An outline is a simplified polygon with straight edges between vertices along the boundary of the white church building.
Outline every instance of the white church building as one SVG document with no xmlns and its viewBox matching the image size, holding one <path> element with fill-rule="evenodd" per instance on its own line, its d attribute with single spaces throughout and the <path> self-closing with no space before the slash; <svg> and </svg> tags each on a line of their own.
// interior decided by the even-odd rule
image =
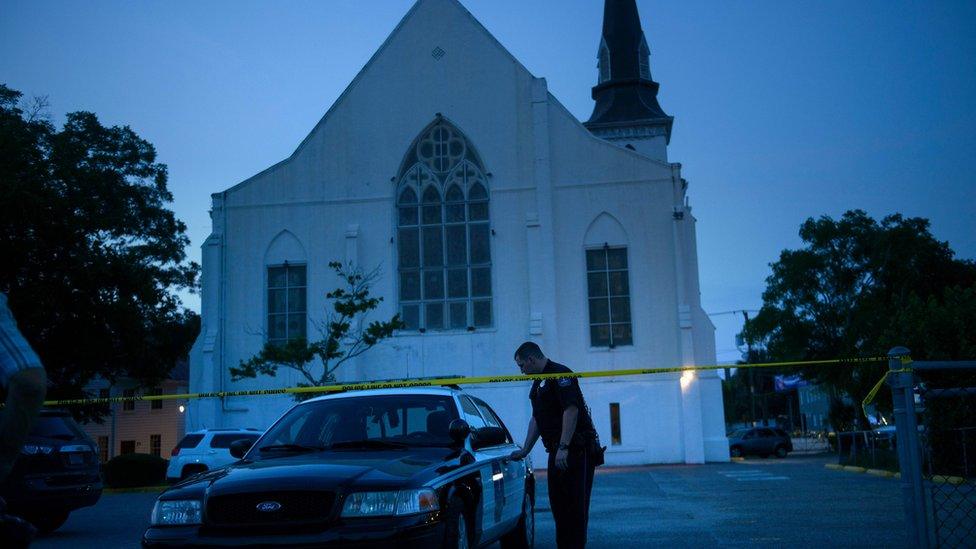
<svg viewBox="0 0 976 549">
<path fill-rule="evenodd" d="M 680 164 L 669 162 L 667 151 L 673 119 L 660 108 L 635 0 L 606 0 L 593 116 L 582 124 L 548 91 L 546 80 L 531 74 L 456 0 L 419 0 L 290 157 L 212 197 L 212 233 L 203 245 L 202 331 L 191 352 L 190 392 L 231 391 L 295 386 L 302 380 L 296 372 L 280 367 L 278 375 L 233 382 L 228 369 L 258 352 L 266 341 L 317 335 L 315 324 L 326 316 L 326 293 L 341 285 L 328 262 L 341 261 L 381 272 L 371 291 L 384 299 L 371 318 L 388 319 L 399 312 L 407 327 L 336 371 L 338 381 L 517 374 L 512 353 L 525 339 L 537 342 L 550 358 L 580 372 L 715 363 L 714 328 L 700 306 L 695 227 Z M 714 372 L 586 379 L 581 385 L 611 464 L 694 463 L 728 460 L 720 380 Z M 266 427 L 294 402 L 288 395 L 195 400 L 187 408 L 187 428 Z M 492 405 L 520 442 L 530 416 L 527 382 L 464 387 Z M 533 454 L 535 464 L 546 464 L 540 443 Z"/>
</svg>

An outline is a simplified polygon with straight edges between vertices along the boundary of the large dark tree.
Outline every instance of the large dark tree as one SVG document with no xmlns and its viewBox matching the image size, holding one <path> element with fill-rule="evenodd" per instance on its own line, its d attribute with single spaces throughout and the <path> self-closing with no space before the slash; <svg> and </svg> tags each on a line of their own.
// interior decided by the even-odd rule
<svg viewBox="0 0 976 549">
<path fill-rule="evenodd" d="M 859 210 L 852 210 L 837 220 L 825 216 L 803 222 L 799 234 L 806 246 L 800 249 L 783 251 L 768 278 L 761 312 L 747 324 L 743 335 L 757 345 L 762 346 L 770 360 L 803 360 L 882 356 L 893 346 L 908 345 L 914 359 L 976 359 L 976 266 L 972 261 L 955 259 L 950 246 L 931 235 L 928 220 L 891 215 L 878 222 Z M 859 403 L 889 367 L 884 362 L 806 368 L 803 372 L 807 378 L 821 383 L 833 394 Z M 878 403 L 882 410 L 890 410 L 890 394 L 881 390 Z"/>
<path fill-rule="evenodd" d="M 75 398 L 84 396 L 83 387 L 97 375 L 111 380 L 126 375 L 150 387 L 165 378 L 178 359 L 186 354 L 199 324 L 197 316 L 184 308 L 174 291 L 194 287 L 199 266 L 186 260 L 186 228 L 165 205 L 173 199 L 167 188 L 167 166 L 157 162 L 155 148 L 128 127 L 106 127 L 90 112 L 69 113 L 62 129 L 57 129 L 37 108 L 21 108 L 21 93 L 0 84 L 0 290 L 8 294 L 10 306 L 24 334 L 41 357 L 50 380 L 50 398 Z"/>
</svg>

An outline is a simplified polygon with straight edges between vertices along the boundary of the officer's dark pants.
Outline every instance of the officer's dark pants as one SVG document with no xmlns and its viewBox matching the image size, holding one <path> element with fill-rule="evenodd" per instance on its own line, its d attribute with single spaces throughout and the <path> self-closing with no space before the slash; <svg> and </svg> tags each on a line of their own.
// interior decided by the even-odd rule
<svg viewBox="0 0 976 549">
<path fill-rule="evenodd" d="M 555 452 L 550 453 L 548 457 L 547 483 L 549 500 L 556 527 L 557 546 L 561 549 L 582 548 L 586 545 L 589 503 L 594 473 L 592 458 L 583 449 L 571 448 L 569 452 L 568 469 L 564 471 L 558 469 L 555 464 Z"/>
</svg>

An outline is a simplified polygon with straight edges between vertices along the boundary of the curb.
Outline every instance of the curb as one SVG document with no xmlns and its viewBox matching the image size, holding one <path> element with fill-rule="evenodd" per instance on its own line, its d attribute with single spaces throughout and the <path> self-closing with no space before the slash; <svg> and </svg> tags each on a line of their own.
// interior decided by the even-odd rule
<svg viewBox="0 0 976 549">
<path fill-rule="evenodd" d="M 961 477 L 956 476 L 934 475 L 931 479 L 932 482 L 937 483 L 945 483 L 955 485 L 960 485 L 965 483 L 965 479 Z"/>
<path fill-rule="evenodd" d="M 878 469 L 867 469 L 865 472 L 868 474 L 881 477 L 892 477 L 896 474 L 890 471 Z"/>
<path fill-rule="evenodd" d="M 846 466 L 832 463 L 824 464 L 825 469 L 840 471 L 845 471 L 860 474 L 867 474 L 881 478 L 901 479 L 901 476 L 900 472 L 897 473 L 885 470 L 877 469 L 870 469 L 862 467 L 852 466 Z M 947 482 L 960 483 L 965 481 L 959 477 L 943 477 L 954 479 L 951 481 L 944 481 Z"/>
</svg>

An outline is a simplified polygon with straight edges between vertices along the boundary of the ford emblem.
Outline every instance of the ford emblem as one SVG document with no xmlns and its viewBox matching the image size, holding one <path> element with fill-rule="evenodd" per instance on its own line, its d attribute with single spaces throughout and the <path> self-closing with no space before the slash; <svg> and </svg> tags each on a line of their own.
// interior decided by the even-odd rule
<svg viewBox="0 0 976 549">
<path fill-rule="evenodd" d="M 279 502 L 273 501 L 265 501 L 257 504 L 256 509 L 261 512 L 274 512 L 279 510 L 283 507 Z"/>
</svg>

